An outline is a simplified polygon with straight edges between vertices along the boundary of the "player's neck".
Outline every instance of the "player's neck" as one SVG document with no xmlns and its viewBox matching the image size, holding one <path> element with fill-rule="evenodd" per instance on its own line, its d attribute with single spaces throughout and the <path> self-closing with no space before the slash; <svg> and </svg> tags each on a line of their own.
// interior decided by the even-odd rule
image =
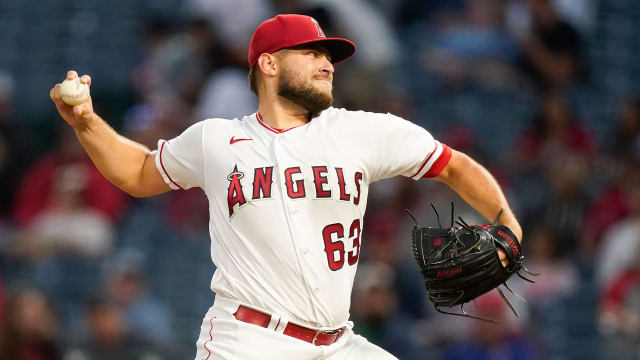
<svg viewBox="0 0 640 360">
<path fill-rule="evenodd" d="M 288 101 L 278 97 L 277 99 L 261 99 L 259 102 L 259 106 L 258 110 L 261 116 L 263 122 L 275 129 L 287 129 L 306 124 L 310 120 L 308 111 L 301 107 Z"/>
</svg>

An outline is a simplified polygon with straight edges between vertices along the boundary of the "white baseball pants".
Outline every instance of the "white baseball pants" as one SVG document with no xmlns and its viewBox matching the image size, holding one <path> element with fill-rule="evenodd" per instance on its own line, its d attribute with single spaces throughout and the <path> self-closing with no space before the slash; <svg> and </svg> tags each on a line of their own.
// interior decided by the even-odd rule
<svg viewBox="0 0 640 360">
<path fill-rule="evenodd" d="M 335 343 L 325 346 L 317 346 L 302 340 L 283 334 L 281 329 L 278 333 L 275 328 L 282 329 L 282 319 L 278 320 L 279 326 L 273 320 L 267 328 L 237 320 L 233 315 L 237 310 L 239 305 L 236 301 L 217 296 L 213 304 L 204 317 L 199 338 L 196 343 L 197 347 L 196 360 L 249 360 L 253 359 L 266 360 L 272 359 L 277 360 L 287 359 L 306 360 L 392 360 L 397 358 L 379 347 L 369 342 L 363 337 L 354 333 L 351 329 L 347 328 L 342 336 Z"/>
</svg>

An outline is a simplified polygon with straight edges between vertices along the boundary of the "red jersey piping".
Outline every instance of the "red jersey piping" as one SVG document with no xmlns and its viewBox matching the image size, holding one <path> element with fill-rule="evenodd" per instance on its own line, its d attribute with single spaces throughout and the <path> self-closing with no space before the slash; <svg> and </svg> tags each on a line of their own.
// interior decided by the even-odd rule
<svg viewBox="0 0 640 360">
<path fill-rule="evenodd" d="M 262 115 L 258 112 L 256 112 L 256 118 L 258 121 L 260 125 L 261 125 L 268 130 L 277 134 L 283 133 L 301 126 L 303 126 L 307 124 L 304 124 L 285 129 L 279 129 L 273 128 L 268 125 L 262 120 Z"/>
<path fill-rule="evenodd" d="M 185 190 L 173 180 L 166 170 L 163 164 L 162 156 L 162 152 L 164 147 L 164 145 L 168 142 L 166 141 L 162 143 L 162 144 L 159 155 L 160 157 L 160 162 L 162 169 L 166 175 L 169 180 L 180 189 L 183 190 Z"/>
<path fill-rule="evenodd" d="M 207 344 L 211 343 L 212 341 L 212 329 L 213 327 L 212 320 L 214 317 L 213 315 L 212 318 L 210 320 L 210 328 L 209 332 L 210 338 L 206 343 L 205 341 L 204 348 L 207 350 L 208 354 L 207 358 L 204 360 L 208 360 L 211 355 L 211 352 L 207 346 Z"/>
<path fill-rule="evenodd" d="M 436 151 L 437 150 L 437 146 L 432 153 L 428 155 L 428 156 L 424 161 L 416 173 L 415 173 L 411 176 L 410 177 L 412 178 L 419 174 L 430 159 Z"/>
<path fill-rule="evenodd" d="M 430 178 L 438 176 L 442 170 L 448 163 L 451 157 L 452 153 L 452 149 L 445 144 L 440 143 L 442 147 L 442 151 L 438 158 L 431 166 L 429 170 L 421 178 Z M 415 177 L 422 171 L 424 167 L 429 161 L 433 155 L 437 150 L 437 145 L 436 148 L 425 160 L 417 172 L 412 175 L 411 178 Z"/>
</svg>

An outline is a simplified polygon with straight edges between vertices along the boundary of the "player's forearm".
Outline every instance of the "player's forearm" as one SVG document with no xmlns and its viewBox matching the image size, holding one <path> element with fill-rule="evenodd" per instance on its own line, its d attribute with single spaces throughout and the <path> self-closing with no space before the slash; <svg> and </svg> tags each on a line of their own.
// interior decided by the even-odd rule
<svg viewBox="0 0 640 360">
<path fill-rule="evenodd" d="M 501 209 L 503 210 L 499 223 L 509 227 L 517 237 L 518 239 L 522 239 L 522 230 L 515 216 L 511 210 L 504 194 L 494 177 L 490 174 L 488 170 L 466 155 L 456 151 L 450 162 L 446 168 L 446 173 L 437 179 L 444 182 L 450 187 L 462 198 L 488 220 L 493 221 Z"/>
<path fill-rule="evenodd" d="M 121 136 L 94 112 L 85 124 L 73 128 L 80 142 L 91 159 L 103 176 L 120 189 L 132 195 L 137 194 L 137 185 L 140 180 L 144 164 L 150 152 L 147 147 Z"/>
</svg>

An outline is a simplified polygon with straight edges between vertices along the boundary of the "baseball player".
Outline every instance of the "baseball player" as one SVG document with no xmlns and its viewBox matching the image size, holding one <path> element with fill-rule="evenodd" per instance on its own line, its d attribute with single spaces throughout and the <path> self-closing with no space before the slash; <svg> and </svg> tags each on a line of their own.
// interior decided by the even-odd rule
<svg viewBox="0 0 640 360">
<path fill-rule="evenodd" d="M 361 236 L 369 186 L 377 180 L 402 175 L 415 179 L 434 178 L 447 184 L 487 219 L 493 219 L 500 209 L 505 209 L 502 220 L 520 239 L 521 230 L 497 183 L 487 171 L 467 156 L 437 141 L 424 129 L 396 116 L 332 108 L 332 84 L 335 64 L 353 55 L 357 48 L 350 40 L 327 37 L 312 17 L 291 14 L 277 16 L 264 22 L 256 29 L 249 47 L 250 87 L 258 94 L 259 106 L 256 113 L 232 120 L 213 118 L 196 123 L 174 139 L 158 141 L 158 149 L 152 151 L 119 135 L 93 111 L 91 99 L 72 107 L 61 102 L 58 83 L 49 94 L 62 117 L 72 126 L 85 149 L 101 173 L 122 190 L 136 197 L 146 197 L 168 191 L 201 187 L 209 198 L 211 257 L 217 268 L 210 284 L 216 295 L 213 305 L 204 317 L 197 345 L 196 359 L 395 359 L 392 355 L 353 332 L 349 318 L 350 296 L 363 240 Z M 90 84 L 91 78 L 85 74 L 80 81 Z M 66 77 L 73 80 L 78 75 L 71 70 Z"/>
</svg>

